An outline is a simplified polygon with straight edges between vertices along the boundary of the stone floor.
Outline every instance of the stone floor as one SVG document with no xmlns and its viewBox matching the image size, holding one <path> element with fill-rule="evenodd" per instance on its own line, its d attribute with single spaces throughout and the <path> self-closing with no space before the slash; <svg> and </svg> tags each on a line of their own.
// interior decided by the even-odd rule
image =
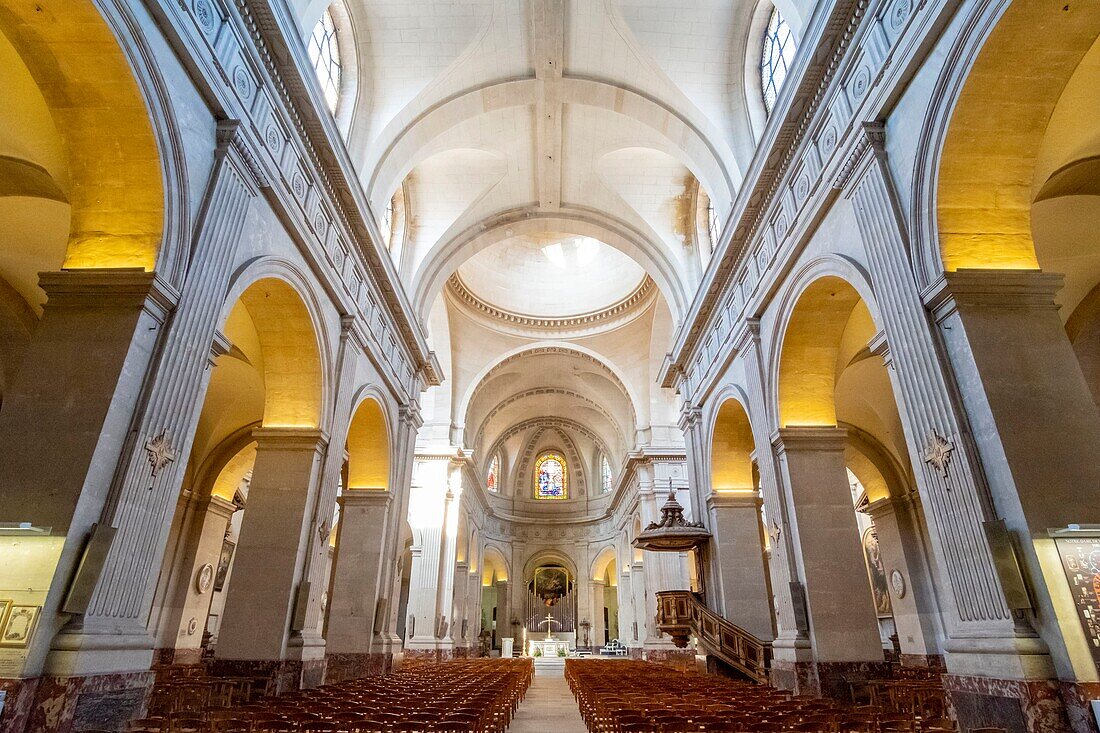
<svg viewBox="0 0 1100 733">
<path fill-rule="evenodd" d="M 560 670 L 536 668 L 535 676 L 508 729 L 508 733 L 587 733 L 587 729 L 580 715 L 578 706 Z"/>
</svg>

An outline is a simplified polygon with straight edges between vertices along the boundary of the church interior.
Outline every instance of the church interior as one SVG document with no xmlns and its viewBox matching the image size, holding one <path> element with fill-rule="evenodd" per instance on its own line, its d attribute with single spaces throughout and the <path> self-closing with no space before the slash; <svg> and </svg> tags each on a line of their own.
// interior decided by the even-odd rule
<svg viewBox="0 0 1100 733">
<path fill-rule="evenodd" d="M 0 733 L 380 733 L 385 732 L 1100 733 L 1100 51 L 1100 2 L 1074 0 L 0 0 Z"/>
</svg>

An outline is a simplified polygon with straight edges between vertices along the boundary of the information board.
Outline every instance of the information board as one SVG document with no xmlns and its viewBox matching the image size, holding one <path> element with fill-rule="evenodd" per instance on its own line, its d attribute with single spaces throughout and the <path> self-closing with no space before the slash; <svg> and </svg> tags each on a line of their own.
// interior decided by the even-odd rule
<svg viewBox="0 0 1100 733">
<path fill-rule="evenodd" d="M 1100 537 L 1084 537 L 1062 538 L 1055 538 L 1055 542 L 1074 601 L 1094 661 L 1100 668 Z"/>
</svg>

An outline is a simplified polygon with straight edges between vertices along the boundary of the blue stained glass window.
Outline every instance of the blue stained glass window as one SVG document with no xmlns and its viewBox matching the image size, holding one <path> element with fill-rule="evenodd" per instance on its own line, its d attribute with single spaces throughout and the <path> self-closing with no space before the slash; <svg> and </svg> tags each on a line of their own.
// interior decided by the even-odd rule
<svg viewBox="0 0 1100 733">
<path fill-rule="evenodd" d="M 567 469 L 565 460 L 561 455 L 554 453 L 543 454 L 535 463 L 535 499 L 566 499 L 568 488 L 567 481 Z"/>
</svg>

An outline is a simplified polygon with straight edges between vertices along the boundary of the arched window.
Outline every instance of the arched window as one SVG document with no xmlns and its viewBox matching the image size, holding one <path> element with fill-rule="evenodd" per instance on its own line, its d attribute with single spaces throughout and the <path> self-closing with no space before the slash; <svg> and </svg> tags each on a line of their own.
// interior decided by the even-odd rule
<svg viewBox="0 0 1100 733">
<path fill-rule="evenodd" d="M 329 111 L 335 114 L 339 100 L 341 84 L 341 64 L 339 43 L 334 22 L 330 11 L 326 9 L 313 31 L 307 47 L 310 58 L 313 63 Z"/>
<path fill-rule="evenodd" d="M 568 484 L 567 467 L 564 457 L 556 453 L 548 453 L 543 455 L 535 462 L 534 479 L 534 493 L 536 499 L 566 499 L 568 494 Z"/>
<path fill-rule="evenodd" d="M 760 69 L 763 98 L 766 110 L 770 114 L 794 57 L 796 46 L 790 27 L 777 9 L 773 8 L 764 36 L 762 49 Z"/>
<path fill-rule="evenodd" d="M 486 478 L 486 486 L 487 490 L 494 493 L 498 491 L 499 472 L 500 464 L 499 455 L 495 455 L 492 460 Z"/>
<path fill-rule="evenodd" d="M 609 493 L 612 489 L 612 470 L 609 462 L 606 456 L 601 456 L 601 493 Z"/>
</svg>

